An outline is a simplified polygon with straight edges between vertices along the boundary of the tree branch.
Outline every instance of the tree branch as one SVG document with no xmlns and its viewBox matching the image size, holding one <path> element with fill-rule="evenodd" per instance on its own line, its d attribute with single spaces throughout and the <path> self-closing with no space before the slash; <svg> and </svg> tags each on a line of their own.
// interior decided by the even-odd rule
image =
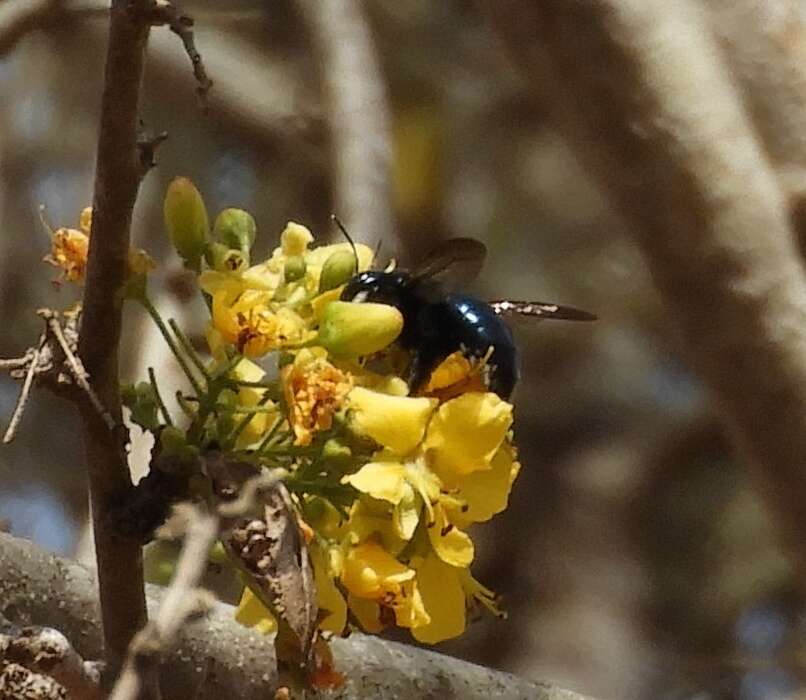
<svg viewBox="0 0 806 700">
<path fill-rule="evenodd" d="M 131 216 L 140 180 L 140 167 L 137 148 L 139 99 L 146 45 L 150 27 L 146 11 L 151 5 L 150 0 L 115 0 L 112 4 L 98 147 L 91 236 L 79 347 L 79 355 L 89 375 L 91 387 L 116 423 L 122 423 L 118 373 L 118 347 L 121 329 L 122 292 L 127 272 Z M 99 586 L 106 657 L 110 676 L 115 678 L 132 636 L 147 623 L 140 543 L 116 532 L 109 518 L 111 511 L 132 488 L 125 450 L 118 437 L 93 410 L 85 408 L 81 411 L 99 577 Z"/>
<path fill-rule="evenodd" d="M 350 230 L 366 241 L 391 241 L 392 221 L 390 173 L 391 153 L 391 122 L 381 70 L 368 25 L 359 0 L 296 0 L 307 21 L 318 56 L 325 95 L 333 159 L 334 209 Z"/>
<path fill-rule="evenodd" d="M 737 445 L 754 469 L 799 573 L 802 590 L 806 582 L 806 422 L 806 284 L 788 220 L 787 205 L 773 171 L 758 142 L 704 14 L 689 0 L 545 0 L 539 3 L 507 0 L 485 4 L 534 86 L 557 110 L 558 124 L 598 178 L 633 229 L 666 304 L 675 315 L 689 356 L 711 393 Z"/>
<path fill-rule="evenodd" d="M 332 643 L 338 669 L 348 677 L 346 686 L 329 697 L 341 700 L 355 700 L 379 697 L 396 697 L 418 700 L 433 698 L 461 698 L 465 700 L 489 700 L 493 698 L 528 698 L 532 700 L 584 700 L 582 696 L 542 683 L 531 683 L 512 676 L 424 650 L 356 633 L 346 640 L 335 639 Z M 161 671 L 161 681 L 166 697 L 200 700 L 219 700 L 224 697 L 246 700 L 266 700 L 276 688 L 275 663 L 272 639 L 245 628 L 234 622 L 232 606 L 217 604 L 204 620 L 185 627 L 180 631 L 178 647 L 165 659 Z M 42 624 L 61 630 L 85 659 L 97 658 L 102 650 L 97 602 L 92 592 L 96 583 L 93 573 L 73 562 L 47 553 L 27 541 L 0 533 L 0 599 L 8 617 L 18 624 Z M 155 609 L 165 598 L 165 589 L 148 586 L 149 607 Z"/>
</svg>

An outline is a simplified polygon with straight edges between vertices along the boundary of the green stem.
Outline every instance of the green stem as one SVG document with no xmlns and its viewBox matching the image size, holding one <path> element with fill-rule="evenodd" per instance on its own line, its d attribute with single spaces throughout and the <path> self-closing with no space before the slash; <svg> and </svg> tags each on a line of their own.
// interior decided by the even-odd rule
<svg viewBox="0 0 806 700">
<path fill-rule="evenodd" d="M 192 373 L 185 359 L 181 353 L 160 315 L 158 311 L 149 298 L 145 294 L 136 297 L 155 323 L 177 361 L 180 365 L 188 380 L 196 393 L 200 395 L 202 392 L 202 388 L 195 376 Z"/>
<path fill-rule="evenodd" d="M 187 355 L 207 382 L 209 383 L 210 379 L 210 375 L 204 364 L 198 356 L 190 341 L 176 323 L 175 319 L 172 318 L 168 320 L 168 324 L 173 331 L 180 344 Z"/>
<path fill-rule="evenodd" d="M 282 419 L 278 419 L 261 442 L 256 451 L 257 454 L 259 455 L 265 451 L 268 447 L 272 440 L 278 432 L 281 426 L 285 421 Z"/>
<path fill-rule="evenodd" d="M 263 414 L 277 411 L 275 406 L 268 407 L 264 405 L 257 405 L 255 406 L 233 406 L 235 407 L 220 406 L 216 407 L 216 412 L 222 414 L 248 414 L 253 417 L 256 414 Z"/>
<path fill-rule="evenodd" d="M 228 437 L 227 442 L 232 445 L 236 443 L 238 438 L 255 415 L 244 412 L 245 414 Z M 265 405 L 265 403 L 269 401 L 271 397 L 266 393 L 260 400 L 257 406 L 259 407 Z M 275 406 L 271 409 L 276 411 Z M 241 413 L 241 411 L 236 411 L 237 413 Z"/>
<path fill-rule="evenodd" d="M 155 397 L 159 410 L 162 415 L 165 422 L 168 426 L 173 426 L 173 422 L 160 393 L 156 379 L 154 369 L 153 367 L 148 367 L 148 372 L 149 380 L 154 391 Z"/>
</svg>

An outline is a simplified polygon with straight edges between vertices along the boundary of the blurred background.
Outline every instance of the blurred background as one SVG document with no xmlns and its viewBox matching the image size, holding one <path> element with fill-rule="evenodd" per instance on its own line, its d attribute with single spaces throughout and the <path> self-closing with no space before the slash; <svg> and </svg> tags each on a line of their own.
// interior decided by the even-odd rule
<svg viewBox="0 0 806 700">
<path fill-rule="evenodd" d="M 215 85 L 203 110 L 181 44 L 164 29 L 153 33 L 142 110 L 145 130 L 170 134 L 140 192 L 133 228 L 134 242 L 160 262 L 153 284 L 161 305 L 191 330 L 201 331 L 202 307 L 183 294 L 182 273 L 163 235 L 161 207 L 165 186 L 176 174 L 192 177 L 213 213 L 229 205 L 249 209 L 259 224 L 258 253 L 271 250 L 289 218 L 306 224 L 319 236 L 333 236 L 327 217 L 337 208 L 357 240 L 382 244 L 381 257 L 415 261 L 440 239 L 469 235 L 485 242 L 490 252 L 483 275 L 467 290 L 481 297 L 557 301 L 597 312 L 597 324 L 512 324 L 522 353 L 523 378 L 515 396 L 517 440 L 524 466 L 506 512 L 478 531 L 476 577 L 504 596 L 510 620 L 479 619 L 461 640 L 441 645 L 444 652 L 534 679 L 544 679 L 602 698 L 793 698 L 803 683 L 804 608 L 762 505 L 726 441 L 701 388 L 678 355 L 677 341 L 637 251 L 548 118 L 549 107 L 530 94 L 476 5 L 462 0 L 366 1 L 360 27 L 371 42 L 354 56 L 355 81 L 371 81 L 364 97 L 336 108 L 333 51 L 354 46 L 303 1 L 184 2 L 197 24 L 197 42 Z M 40 262 L 50 243 L 37 207 L 53 226 L 77 226 L 80 209 L 90 204 L 105 46 L 105 19 L 90 2 L 41 16 L 11 41 L 0 43 L 0 357 L 18 357 L 41 333 L 36 307 L 66 308 L 79 297 L 76 288 L 52 286 L 55 271 Z M 0 518 L 9 530 L 58 553 L 84 556 L 87 503 L 77 417 L 69 405 L 37 392 L 14 443 L 0 450 Z M 366 123 L 387 128 L 390 178 L 375 172 L 378 196 L 350 212 L 350 182 L 338 134 Z M 148 363 L 169 372 L 165 353 L 140 316 L 132 311 L 124 353 L 126 379 L 142 379 Z M 10 416 L 20 386 L 0 377 L 0 416 Z M 358 165 L 384 161 L 384 144 L 367 136 L 367 154 L 355 153 Z"/>
</svg>

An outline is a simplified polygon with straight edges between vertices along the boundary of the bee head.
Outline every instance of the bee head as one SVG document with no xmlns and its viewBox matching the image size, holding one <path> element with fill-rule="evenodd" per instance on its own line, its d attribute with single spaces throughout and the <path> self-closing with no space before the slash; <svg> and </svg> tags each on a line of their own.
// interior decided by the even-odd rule
<svg viewBox="0 0 806 700">
<path fill-rule="evenodd" d="M 342 301 L 383 303 L 393 306 L 399 307 L 411 283 L 411 276 L 405 272 L 395 271 L 369 270 L 357 274 L 347 283 L 340 297 Z"/>
</svg>

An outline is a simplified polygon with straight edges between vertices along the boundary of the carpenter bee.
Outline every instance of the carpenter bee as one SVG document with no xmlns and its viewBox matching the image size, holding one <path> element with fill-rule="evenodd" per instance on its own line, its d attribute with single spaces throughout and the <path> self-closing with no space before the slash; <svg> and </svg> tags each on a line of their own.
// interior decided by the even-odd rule
<svg viewBox="0 0 806 700">
<path fill-rule="evenodd" d="M 346 285 L 341 295 L 343 301 L 384 303 L 396 307 L 403 314 L 404 324 L 398 343 L 409 353 L 408 382 L 414 394 L 427 383 L 434 369 L 447 357 L 460 349 L 468 358 L 489 358 L 486 380 L 489 389 L 505 399 L 511 395 L 519 378 L 518 353 L 511 331 L 502 316 L 519 315 L 539 319 L 552 319 L 578 321 L 593 321 L 596 316 L 583 310 L 551 303 L 503 300 L 487 302 L 465 295 L 448 293 L 439 277 L 458 264 L 479 272 L 486 255 L 486 247 L 479 241 L 468 238 L 454 238 L 441 243 L 415 270 L 369 270 L 355 275 Z"/>
</svg>

